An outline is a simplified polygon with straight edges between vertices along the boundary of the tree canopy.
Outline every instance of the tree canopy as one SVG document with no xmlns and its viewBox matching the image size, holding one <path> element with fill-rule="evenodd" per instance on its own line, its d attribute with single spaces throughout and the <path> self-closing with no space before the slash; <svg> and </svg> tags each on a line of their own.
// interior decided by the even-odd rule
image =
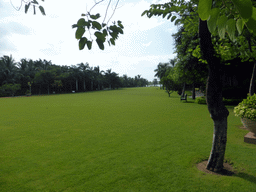
<svg viewBox="0 0 256 192">
<path fill-rule="evenodd" d="M 16 94 L 16 95 L 35 94 L 63 93 L 66 93 L 74 91 L 79 92 L 96 90 L 109 89 L 107 88 L 115 89 L 122 87 L 142 87 L 147 85 L 148 81 L 140 76 L 130 77 L 124 75 L 121 77 L 110 69 L 105 71 L 100 70 L 99 66 L 90 68 L 89 63 L 81 63 L 69 66 L 62 66 L 56 65 L 49 61 L 40 59 L 36 60 L 22 58 L 19 62 L 15 62 L 12 56 L 4 56 L 0 58 L 0 96 L 4 96 Z"/>
</svg>

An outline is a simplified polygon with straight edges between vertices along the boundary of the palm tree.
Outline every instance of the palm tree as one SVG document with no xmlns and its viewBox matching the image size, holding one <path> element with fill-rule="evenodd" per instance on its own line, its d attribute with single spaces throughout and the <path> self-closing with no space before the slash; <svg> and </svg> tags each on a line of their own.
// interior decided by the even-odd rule
<svg viewBox="0 0 256 192">
<path fill-rule="evenodd" d="M 1 78 L 0 76 L 1 82 L 0 82 L 3 86 L 3 84 L 15 84 L 17 75 L 17 65 L 13 58 L 12 59 L 12 55 L 10 56 L 4 56 L 0 58 L 0 70 Z"/>
<path fill-rule="evenodd" d="M 166 74 L 166 73 L 170 67 L 170 63 L 162 63 L 160 62 L 157 67 L 158 68 L 153 71 L 156 72 L 155 77 L 158 77 L 160 80 L 161 82 L 161 80 Z"/>
<path fill-rule="evenodd" d="M 36 70 L 48 70 L 49 68 L 52 64 L 52 62 L 50 61 L 40 59 L 38 60 L 37 60 L 34 62 Z"/>
<path fill-rule="evenodd" d="M 31 95 L 31 79 L 35 78 L 34 77 L 34 70 L 33 66 L 35 66 L 30 64 L 32 63 L 33 65 L 33 60 L 29 61 L 26 59 L 21 59 L 19 63 L 18 61 L 19 74 L 18 72 L 19 77 L 19 81 L 21 85 L 21 90 L 22 94 L 25 94 L 29 87 L 30 93 Z"/>
<path fill-rule="evenodd" d="M 85 92 L 86 90 L 86 77 L 88 76 L 87 69 L 89 69 L 89 63 L 83 64 L 85 63 L 82 63 L 78 64 L 78 67 L 81 73 L 82 73 L 81 77 L 82 75 L 83 84 L 83 88 Z"/>
<path fill-rule="evenodd" d="M 157 67 L 158 68 L 153 71 L 156 72 L 155 77 L 158 77 L 160 79 L 164 76 L 166 69 L 166 64 L 160 62 L 157 66 Z"/>
<path fill-rule="evenodd" d="M 94 68 L 94 74 L 95 80 L 98 85 L 97 88 L 98 86 L 98 90 L 100 90 L 102 85 L 102 80 L 103 78 L 102 73 L 104 73 L 104 71 L 100 71 L 100 70 L 99 66 L 95 67 Z"/>
<path fill-rule="evenodd" d="M 75 84 L 76 90 L 77 92 L 79 90 L 78 85 L 80 77 L 81 73 L 80 75 L 80 70 L 79 69 L 76 65 L 72 65 L 70 69 L 71 71 L 71 76 L 72 78 L 71 79 L 75 80 Z M 72 83 L 71 86 L 72 88 Z"/>
<path fill-rule="evenodd" d="M 111 89 L 111 69 L 107 69 L 104 73 L 105 73 L 105 78 L 106 82 L 109 86 L 109 89 Z"/>
</svg>

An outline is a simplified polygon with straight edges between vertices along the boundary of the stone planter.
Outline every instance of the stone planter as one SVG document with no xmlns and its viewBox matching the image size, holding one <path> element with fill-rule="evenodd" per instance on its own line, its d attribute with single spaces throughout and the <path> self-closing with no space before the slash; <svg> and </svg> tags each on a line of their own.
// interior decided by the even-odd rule
<svg viewBox="0 0 256 192">
<path fill-rule="evenodd" d="M 256 121 L 253 121 L 249 119 L 245 118 L 241 118 L 241 121 L 245 128 L 249 130 L 251 132 L 256 136 Z"/>
</svg>

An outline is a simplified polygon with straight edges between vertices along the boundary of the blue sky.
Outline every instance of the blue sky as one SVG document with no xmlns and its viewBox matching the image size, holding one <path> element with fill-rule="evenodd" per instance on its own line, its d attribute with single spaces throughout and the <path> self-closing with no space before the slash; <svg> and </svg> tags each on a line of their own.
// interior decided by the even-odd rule
<svg viewBox="0 0 256 192">
<path fill-rule="evenodd" d="M 46 0 L 43 2 L 38 0 L 43 6 L 47 15 L 43 17 L 38 9 L 36 16 L 32 13 L 32 7 L 26 15 L 24 12 L 24 3 L 20 11 L 15 10 L 12 4 L 16 7 L 20 5 L 21 0 L 1 0 L 0 5 L 0 56 L 7 55 L 12 55 L 17 62 L 22 58 L 24 58 L 36 60 L 40 58 L 42 59 L 51 60 L 53 64 L 62 65 L 74 65 L 88 62 L 90 66 L 100 66 L 101 70 L 111 69 L 120 75 L 127 74 L 130 78 L 139 75 L 151 81 L 154 79 L 155 70 L 159 62 L 166 62 L 175 57 L 174 50 L 173 39 L 171 35 L 177 31 L 177 27 L 172 23 L 161 17 L 153 17 L 149 19 L 145 16 L 141 17 L 141 13 L 149 7 L 153 3 L 163 3 L 166 1 L 150 0 L 120 0 L 118 7 L 111 21 L 121 20 L 124 26 L 124 35 L 120 35 L 115 46 L 111 46 L 105 45 L 105 51 L 99 49 L 96 43 L 93 43 L 92 50 L 85 49 L 81 51 L 78 48 L 78 42 L 75 38 L 75 30 L 70 27 L 78 21 L 81 17 L 81 13 L 84 13 L 92 7 L 94 0 L 74 0 L 70 1 L 56 0 Z M 107 0 L 93 9 L 93 13 L 101 12 L 102 18 L 105 12 Z M 114 3 L 109 8 L 109 16 L 113 9 Z"/>
</svg>

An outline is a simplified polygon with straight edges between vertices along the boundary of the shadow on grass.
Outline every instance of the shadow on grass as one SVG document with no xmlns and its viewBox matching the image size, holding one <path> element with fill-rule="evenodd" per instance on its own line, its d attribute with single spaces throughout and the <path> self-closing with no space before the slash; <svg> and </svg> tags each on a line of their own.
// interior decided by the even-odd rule
<svg viewBox="0 0 256 192">
<path fill-rule="evenodd" d="M 170 95 L 169 98 L 179 98 L 181 96 Z"/>
<path fill-rule="evenodd" d="M 256 184 L 256 177 L 252 175 L 250 175 L 246 173 L 241 172 L 236 174 L 233 176 L 239 177 L 252 183 Z"/>
<path fill-rule="evenodd" d="M 224 106 L 228 109 L 229 109 L 233 110 L 235 106 L 227 105 Z"/>
<path fill-rule="evenodd" d="M 189 101 L 185 102 L 187 101 L 183 101 L 180 103 L 194 103 L 194 101 Z"/>
</svg>

